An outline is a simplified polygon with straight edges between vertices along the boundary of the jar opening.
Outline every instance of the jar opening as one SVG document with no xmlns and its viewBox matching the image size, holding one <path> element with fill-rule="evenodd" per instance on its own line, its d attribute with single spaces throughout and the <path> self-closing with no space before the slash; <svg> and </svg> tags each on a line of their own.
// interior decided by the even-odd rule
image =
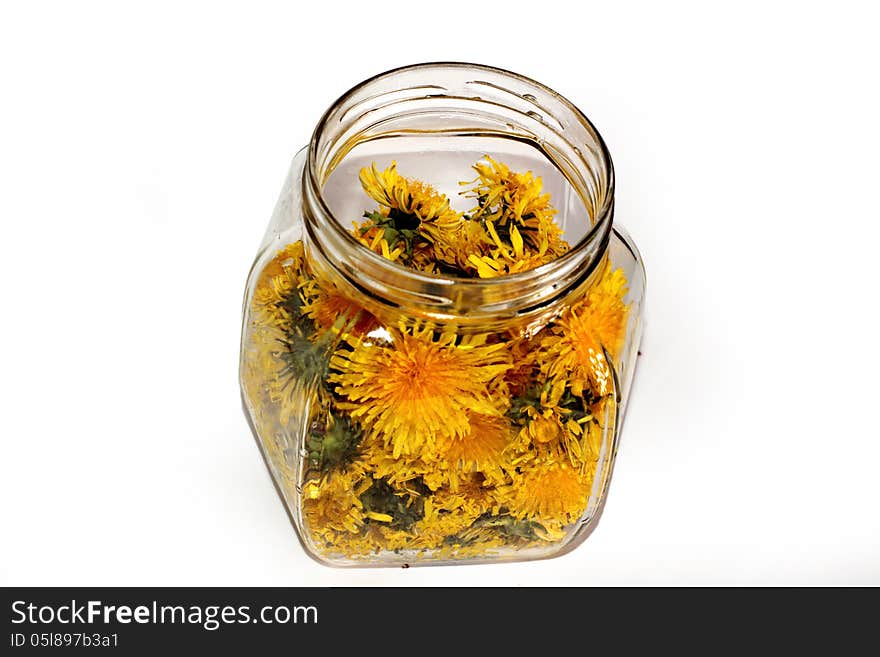
<svg viewBox="0 0 880 657">
<path fill-rule="evenodd" d="M 383 73 L 351 89 L 331 106 L 320 121 L 310 142 L 303 180 L 303 195 L 308 241 L 322 264 L 339 281 L 382 303 L 413 309 L 438 319 L 465 314 L 479 321 L 493 315 L 518 316 L 541 311 L 589 279 L 606 252 L 613 218 L 614 175 L 611 160 L 603 141 L 588 119 L 567 100 L 541 84 L 507 71 L 473 64 L 439 63 L 410 66 Z M 336 192 L 348 185 L 359 192 L 356 170 L 371 159 L 386 167 L 392 159 L 404 159 L 411 165 L 401 173 L 418 177 L 419 169 L 433 173 L 426 177 L 433 183 L 439 175 L 467 175 L 467 166 L 450 167 L 450 161 L 473 163 L 485 154 L 498 158 L 499 150 L 556 185 L 554 203 L 561 204 L 570 250 L 550 262 L 530 270 L 489 279 L 477 279 L 417 272 L 388 260 L 364 247 L 351 233 L 352 224 L 361 215 Z M 334 180 L 341 176 L 342 187 Z"/>
</svg>

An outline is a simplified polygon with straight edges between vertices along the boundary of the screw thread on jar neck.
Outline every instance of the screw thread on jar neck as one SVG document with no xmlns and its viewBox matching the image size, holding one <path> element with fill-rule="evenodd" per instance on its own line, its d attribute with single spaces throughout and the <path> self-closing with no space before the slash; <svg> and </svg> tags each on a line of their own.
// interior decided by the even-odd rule
<svg viewBox="0 0 880 657">
<path fill-rule="evenodd" d="M 606 254 L 613 218 L 614 175 L 610 156 L 599 134 L 582 113 L 558 94 L 538 83 L 503 70 L 469 64 L 441 63 L 411 66 L 381 74 L 353 88 L 332 105 L 317 126 L 309 146 L 303 179 L 303 204 L 307 243 L 318 273 L 340 289 L 363 299 L 368 307 L 394 309 L 425 320 L 500 329 L 511 320 L 527 322 L 551 315 L 575 292 L 591 284 Z M 351 234 L 351 217 L 334 217 L 321 191 L 331 173 L 354 147 L 369 141 L 410 134 L 447 137 L 488 135 L 527 142 L 539 150 L 567 180 L 583 204 L 584 236 L 562 256 L 533 270 L 491 279 L 458 278 L 422 273 L 392 262 L 362 246 Z"/>
</svg>

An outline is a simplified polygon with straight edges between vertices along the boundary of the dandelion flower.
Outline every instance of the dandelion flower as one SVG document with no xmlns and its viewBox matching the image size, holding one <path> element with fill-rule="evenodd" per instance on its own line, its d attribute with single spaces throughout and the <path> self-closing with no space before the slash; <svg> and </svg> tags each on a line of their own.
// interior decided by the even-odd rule
<svg viewBox="0 0 880 657">
<path fill-rule="evenodd" d="M 561 238 L 562 230 L 554 221 L 555 210 L 550 202 L 550 194 L 543 192 L 543 181 L 530 171 L 523 173 L 514 172 L 506 165 L 485 155 L 486 163 L 478 163 L 473 167 L 478 175 L 469 188 L 465 193 L 477 200 L 478 204 L 470 213 L 471 219 L 482 222 L 496 248 L 488 260 L 476 253 L 476 259 L 482 261 L 486 267 L 481 267 L 471 258 L 481 277 L 491 277 L 492 265 L 506 264 L 503 273 L 513 273 L 530 269 L 550 261 L 568 250 L 568 244 Z"/>
<path fill-rule="evenodd" d="M 395 458 L 391 450 L 386 447 L 384 441 L 373 436 L 368 436 L 361 445 L 361 454 L 351 467 L 376 479 L 382 479 L 391 485 L 406 489 L 410 481 L 422 480 L 433 471 L 434 467 L 418 456 L 400 457 Z M 431 489 L 438 488 L 442 483 L 433 487 L 426 481 Z"/>
<path fill-rule="evenodd" d="M 319 330 L 334 329 L 339 327 L 356 336 L 361 336 L 379 327 L 379 322 L 376 317 L 350 298 L 327 286 L 318 286 L 316 282 L 312 281 L 304 287 L 304 295 L 305 300 L 300 311 L 314 321 Z"/>
<path fill-rule="evenodd" d="M 541 341 L 540 348 L 542 355 L 540 362 L 541 371 L 549 378 L 568 382 L 574 395 L 582 396 L 585 390 L 589 390 L 597 397 L 602 397 L 612 392 L 613 386 L 611 371 L 602 347 L 593 332 L 589 316 L 584 313 L 579 314 L 573 310 L 569 310 L 557 322 L 550 333 Z"/>
<path fill-rule="evenodd" d="M 397 246 L 393 249 L 386 236 L 386 230 L 380 225 L 376 225 L 369 223 L 359 226 L 355 222 L 354 229 L 354 234 L 357 240 L 372 251 L 393 262 L 399 260 L 404 251 L 404 245 Z M 381 215 L 385 219 L 385 215 Z"/>
<path fill-rule="evenodd" d="M 397 171 L 396 162 L 392 162 L 391 166 L 380 172 L 374 163 L 371 167 L 365 167 L 360 171 L 359 178 L 364 191 L 381 206 L 415 218 L 422 222 L 431 222 L 453 218 L 458 218 L 458 214 L 450 210 L 449 201 L 444 195 L 438 193 L 434 188 L 419 181 L 405 178 Z"/>
<path fill-rule="evenodd" d="M 533 442 L 539 444 L 545 444 L 553 442 L 559 439 L 562 434 L 563 429 L 553 413 L 549 412 L 548 414 L 537 414 L 533 417 L 524 430 L 527 432 Z"/>
<path fill-rule="evenodd" d="M 288 245 L 282 249 L 269 261 L 261 272 L 257 280 L 256 288 L 258 290 L 270 287 L 272 279 L 289 271 L 298 273 L 302 268 L 304 253 L 303 245 L 301 241 L 297 241 Z"/>
<path fill-rule="evenodd" d="M 504 483 L 509 465 L 508 448 L 514 448 L 512 439 L 517 435 L 507 418 L 468 413 L 469 430 L 465 436 L 454 436 L 438 439 L 435 451 L 426 451 L 422 459 L 426 466 L 426 471 L 421 477 L 433 491 L 442 487 L 455 492 L 474 475 L 479 475 L 486 481 L 497 483 Z"/>
<path fill-rule="evenodd" d="M 426 247 L 425 243 L 443 242 L 448 234 L 457 232 L 461 226 L 461 215 L 451 208 L 447 197 L 421 181 L 405 178 L 397 170 L 395 161 L 391 166 L 380 172 L 375 164 L 361 169 L 359 176 L 364 191 L 381 206 L 381 212 L 368 214 L 371 223 L 366 223 L 363 239 L 371 239 L 370 246 L 373 250 L 379 249 L 383 256 L 392 260 L 411 255 L 414 250 Z"/>
<path fill-rule="evenodd" d="M 432 499 L 433 508 L 446 512 L 462 511 L 466 514 L 476 517 L 492 510 L 497 510 L 498 504 L 494 496 L 494 487 L 480 473 L 463 475 L 457 488 L 453 490 L 448 487 L 443 487 L 434 492 Z"/>
<path fill-rule="evenodd" d="M 303 491 L 303 507 L 305 519 L 312 534 L 319 538 L 334 539 L 336 532 L 357 533 L 363 524 L 363 505 L 359 498 L 365 488 L 370 486 L 370 480 L 360 481 L 355 484 L 351 477 L 344 473 L 335 472 L 325 477 L 307 482 Z"/>
<path fill-rule="evenodd" d="M 469 433 L 469 413 L 500 417 L 503 411 L 498 404 L 504 401 L 490 391 L 490 384 L 510 367 L 509 356 L 503 344 L 486 344 L 486 336 L 467 336 L 459 340 L 453 332 L 435 333 L 431 327 L 407 329 L 403 326 L 391 330 L 391 344 L 362 341 L 348 341 L 351 349 L 338 349 L 332 358 L 330 382 L 336 385 L 335 391 L 346 399 L 343 407 L 368 430 L 392 447 L 393 456 L 410 455 L 434 448 L 438 439 L 463 438 Z"/>
<path fill-rule="evenodd" d="M 531 463 L 505 490 L 503 500 L 512 515 L 519 518 L 530 517 L 567 522 L 571 522 L 580 517 L 586 508 L 590 493 L 592 473 L 583 474 L 565 462 L 550 462 Z"/>
<path fill-rule="evenodd" d="M 611 270 L 610 263 L 606 263 L 601 278 L 589 291 L 583 301 L 573 307 L 574 312 L 582 313 L 594 336 L 613 356 L 617 355 L 624 338 L 628 311 L 628 306 L 623 302 L 627 292 L 627 279 L 622 269 Z"/>
<path fill-rule="evenodd" d="M 299 289 L 302 281 L 308 278 L 303 265 L 304 254 L 302 242 L 296 242 L 281 250 L 266 266 L 258 278 L 255 288 L 252 306 L 260 317 L 257 323 L 263 326 L 271 326 L 284 331 L 289 329 L 299 318 L 302 299 Z"/>
<path fill-rule="evenodd" d="M 454 535 L 468 528 L 481 514 L 480 506 L 471 501 L 467 501 L 461 496 L 439 493 L 424 502 L 424 517 L 413 526 L 414 537 L 413 542 L 413 547 L 435 548 L 441 546 L 446 538 Z"/>
<path fill-rule="evenodd" d="M 530 217 L 545 217 L 556 213 L 550 202 L 550 194 L 542 192 L 542 178 L 534 176 L 532 172 L 520 173 L 514 172 L 506 165 L 488 156 L 484 156 L 488 164 L 480 162 L 473 167 L 479 176 L 472 183 L 469 194 L 480 199 L 480 205 L 470 214 L 474 218 L 480 218 L 500 224 L 505 224 L 513 221 L 521 225 Z"/>
<path fill-rule="evenodd" d="M 446 231 L 439 240 L 435 241 L 433 245 L 433 256 L 435 260 L 457 268 L 464 274 L 469 274 L 475 265 L 470 261 L 471 257 L 479 257 L 488 254 L 493 245 L 487 233 L 478 221 L 462 220 L 457 231 Z"/>
<path fill-rule="evenodd" d="M 507 419 L 503 417 L 490 416 L 473 413 L 468 413 L 468 430 L 465 435 L 449 437 L 441 447 L 442 458 L 457 469 L 486 471 L 497 468 L 502 460 L 502 453 L 510 442 L 511 428 Z"/>
<path fill-rule="evenodd" d="M 528 271 L 547 263 L 556 257 L 549 257 L 545 255 L 517 253 L 502 247 L 487 255 L 478 255 L 472 254 L 468 256 L 468 264 L 475 269 L 479 278 L 491 278 Z"/>
</svg>

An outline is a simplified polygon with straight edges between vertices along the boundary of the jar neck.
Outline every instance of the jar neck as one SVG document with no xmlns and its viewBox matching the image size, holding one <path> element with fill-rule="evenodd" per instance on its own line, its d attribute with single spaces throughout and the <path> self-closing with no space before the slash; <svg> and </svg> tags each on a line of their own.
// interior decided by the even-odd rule
<svg viewBox="0 0 880 657">
<path fill-rule="evenodd" d="M 310 143 L 303 178 L 303 209 L 306 241 L 317 273 L 344 292 L 363 298 L 371 308 L 395 310 L 430 321 L 502 327 L 508 320 L 529 321 L 554 314 L 568 297 L 592 284 L 606 255 L 612 226 L 614 178 L 610 155 L 594 127 L 572 104 L 545 86 L 512 73 L 478 65 L 445 63 L 412 66 L 379 75 L 347 92 L 330 108 L 319 123 Z M 402 134 L 441 135 L 446 137 L 485 135 L 527 141 L 540 150 L 567 180 L 584 205 L 585 236 L 561 257 L 532 270 L 491 279 L 458 278 L 423 273 L 398 265 L 369 250 L 354 238 L 347 223 L 332 214 L 321 192 L 329 176 L 350 151 L 359 144 Z"/>
</svg>

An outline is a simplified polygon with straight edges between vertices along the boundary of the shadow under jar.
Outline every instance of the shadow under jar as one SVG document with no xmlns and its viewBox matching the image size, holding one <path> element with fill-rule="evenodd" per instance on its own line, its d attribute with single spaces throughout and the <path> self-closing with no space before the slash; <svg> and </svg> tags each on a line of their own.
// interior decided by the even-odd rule
<svg viewBox="0 0 880 657">
<path fill-rule="evenodd" d="M 246 286 L 239 377 L 246 411 L 270 470 L 306 551 L 323 563 L 342 566 L 381 566 L 520 560 L 557 556 L 582 543 L 598 520 L 607 492 L 640 338 L 645 279 L 640 256 L 630 238 L 613 222 L 614 178 L 610 155 L 595 128 L 573 104 L 543 85 L 507 71 L 470 64 L 441 63 L 411 66 L 381 74 L 348 91 L 323 115 L 308 146 L 295 157 Z M 449 216 L 475 230 L 476 248 L 488 259 L 461 258 L 460 267 L 475 267 L 469 276 L 442 263 L 415 268 L 400 263 L 413 246 L 400 236 L 422 232 L 430 240 L 429 211 L 413 217 L 388 206 L 411 204 L 425 192 Z M 542 202 L 558 229 L 558 254 L 531 268 L 518 267 L 530 205 Z M 394 179 L 404 186 L 383 205 L 364 193 Z M 522 233 L 502 223 L 504 214 L 520 212 Z M 510 266 L 496 273 L 495 261 Z"/>
</svg>

